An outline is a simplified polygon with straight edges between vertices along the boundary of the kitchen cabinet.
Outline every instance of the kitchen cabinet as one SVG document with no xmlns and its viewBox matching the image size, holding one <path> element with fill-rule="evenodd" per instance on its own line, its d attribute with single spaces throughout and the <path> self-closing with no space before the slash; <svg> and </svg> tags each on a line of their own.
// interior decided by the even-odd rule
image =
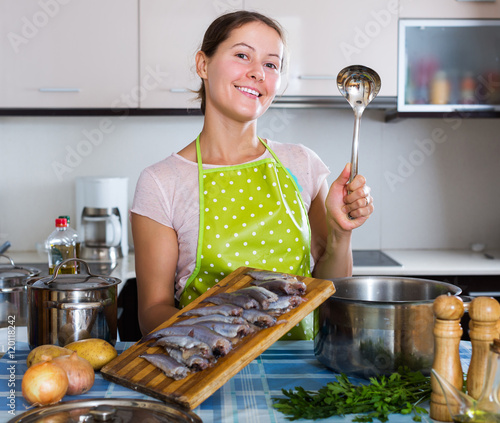
<svg viewBox="0 0 500 423">
<path fill-rule="evenodd" d="M 336 82 L 337 73 L 347 65 L 360 64 L 373 68 L 381 75 L 382 87 L 379 96 L 397 96 L 397 48 L 398 0 L 362 0 L 357 3 L 354 11 L 351 2 L 326 0 L 311 2 L 295 0 L 245 0 L 245 9 L 256 10 L 277 19 L 286 29 L 290 54 L 290 63 L 288 77 L 284 82 L 285 96 L 340 96 Z"/>
<path fill-rule="evenodd" d="M 199 88 L 201 81 L 195 70 L 195 55 L 201 45 L 204 32 L 210 23 L 219 15 L 234 9 L 242 9 L 243 1 L 239 0 L 207 2 L 196 0 L 140 0 L 140 81 L 144 80 L 151 74 L 156 76 L 154 85 L 141 89 L 140 108 L 198 108 L 199 104 L 195 100 L 196 96 L 193 92 Z"/>
<path fill-rule="evenodd" d="M 500 20 L 484 19 L 401 19 L 399 37 L 399 83 L 398 112 L 471 112 L 500 111 L 500 48 Z"/>
<path fill-rule="evenodd" d="M 476 19 L 485 18 L 489 19 L 500 18 L 500 2 L 477 1 L 443 0 L 438 1 L 430 0 L 399 0 L 400 8 L 399 18 L 459 18 Z"/>
<path fill-rule="evenodd" d="M 137 63 L 138 59 L 138 19 L 137 0 L 91 0 L 79 1 L 57 0 L 37 1 L 0 0 L 0 20 L 1 24 L 0 53 L 2 64 L 0 71 L 0 108 L 109 108 L 123 106 L 123 99 L 128 98 L 128 107 L 136 107 L 139 99 L 135 96 L 138 83 Z"/>
</svg>

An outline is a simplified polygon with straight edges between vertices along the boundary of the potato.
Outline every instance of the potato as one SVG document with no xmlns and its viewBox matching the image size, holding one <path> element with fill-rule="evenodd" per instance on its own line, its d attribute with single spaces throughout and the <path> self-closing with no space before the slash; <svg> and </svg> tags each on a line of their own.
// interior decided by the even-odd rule
<svg viewBox="0 0 500 423">
<path fill-rule="evenodd" d="M 74 351 L 59 346 L 50 344 L 46 344 L 37 347 L 32 350 L 29 354 L 26 361 L 28 368 L 34 364 L 44 361 L 50 358 L 54 358 L 63 355 L 70 355 Z"/>
<path fill-rule="evenodd" d="M 89 361 L 92 366 L 96 371 L 101 369 L 105 365 L 118 356 L 116 349 L 111 344 L 104 340 L 95 338 L 90 338 L 73 342 L 64 346 L 66 348 L 77 352 L 79 356 Z"/>
</svg>

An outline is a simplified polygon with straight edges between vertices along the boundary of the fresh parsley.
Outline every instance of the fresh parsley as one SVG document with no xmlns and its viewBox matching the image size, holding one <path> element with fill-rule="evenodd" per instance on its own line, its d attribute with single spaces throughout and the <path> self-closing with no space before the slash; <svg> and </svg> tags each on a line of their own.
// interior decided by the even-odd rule
<svg viewBox="0 0 500 423">
<path fill-rule="evenodd" d="M 319 419 L 350 414 L 359 414 L 352 421 L 357 422 L 372 422 L 376 419 L 382 422 L 386 422 L 389 415 L 394 413 L 405 414 L 413 414 L 413 421 L 421 422 L 421 415 L 428 411 L 418 405 L 430 398 L 431 390 L 430 377 L 423 375 L 420 371 L 414 372 L 406 368 L 400 368 L 397 372 L 387 376 L 373 377 L 369 379 L 369 384 L 353 385 L 345 374 L 336 375 L 337 381 L 329 383 L 316 392 L 308 391 L 300 387 L 296 387 L 295 391 L 283 389 L 282 391 L 286 398 L 273 398 L 275 408 L 285 414 L 288 420 L 307 419 Z"/>
</svg>

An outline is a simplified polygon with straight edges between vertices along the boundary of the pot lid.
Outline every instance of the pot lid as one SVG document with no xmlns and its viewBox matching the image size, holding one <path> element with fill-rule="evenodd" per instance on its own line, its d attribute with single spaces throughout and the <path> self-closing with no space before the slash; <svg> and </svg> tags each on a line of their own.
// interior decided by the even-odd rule
<svg viewBox="0 0 500 423">
<path fill-rule="evenodd" d="M 9 421 L 9 423 L 54 422 L 69 423 L 84 422 L 89 423 L 112 422 L 126 423 L 130 422 L 171 423 L 202 423 L 201 419 L 193 412 L 185 410 L 174 404 L 167 404 L 157 401 L 123 398 L 125 399 L 91 399 L 67 401 L 55 405 L 36 408 L 24 413 Z"/>
<path fill-rule="evenodd" d="M 0 257 L 5 257 L 10 261 L 9 265 L 4 263 L 0 264 L 0 287 L 11 287 L 15 286 L 24 285 L 25 281 L 30 277 L 39 275 L 41 272 L 41 270 L 36 268 L 31 267 L 17 266 L 14 262 L 9 256 L 1 254 Z"/>
<path fill-rule="evenodd" d="M 47 277 L 39 278 L 28 281 L 28 285 L 33 288 L 46 289 L 58 291 L 79 290 L 85 291 L 95 289 L 106 288 L 121 283 L 121 279 L 105 276 L 92 274 L 86 261 L 79 259 L 67 259 L 58 264 L 54 270 L 54 274 Z M 60 274 L 59 269 L 66 263 L 73 261 L 81 262 L 84 265 L 80 268 L 86 268 L 88 274 Z"/>
</svg>

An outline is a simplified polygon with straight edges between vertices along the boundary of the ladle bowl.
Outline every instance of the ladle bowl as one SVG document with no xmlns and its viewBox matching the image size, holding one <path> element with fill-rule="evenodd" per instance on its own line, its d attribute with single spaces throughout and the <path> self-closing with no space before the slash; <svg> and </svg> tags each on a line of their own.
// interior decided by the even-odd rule
<svg viewBox="0 0 500 423">
<path fill-rule="evenodd" d="M 381 86 L 381 80 L 377 72 L 365 66 L 359 65 L 353 65 L 345 68 L 340 71 L 337 77 L 337 85 L 340 92 L 346 99 L 354 111 L 355 119 L 351 159 L 351 169 L 349 182 L 351 182 L 358 173 L 358 158 L 359 130 L 361 117 L 366 107 L 379 93 Z"/>
</svg>

